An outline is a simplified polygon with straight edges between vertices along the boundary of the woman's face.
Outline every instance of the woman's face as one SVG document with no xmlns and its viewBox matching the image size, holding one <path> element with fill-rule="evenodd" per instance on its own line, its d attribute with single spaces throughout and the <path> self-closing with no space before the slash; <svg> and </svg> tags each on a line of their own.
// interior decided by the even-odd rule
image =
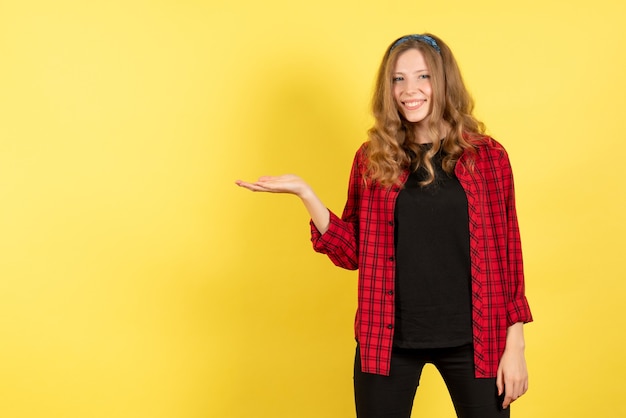
<svg viewBox="0 0 626 418">
<path fill-rule="evenodd" d="M 393 89 L 393 93 L 397 108 L 407 121 L 419 124 L 425 121 L 430 112 L 430 107 L 432 92 L 430 74 L 422 53 L 416 49 L 409 49 L 398 56 L 392 75 Z"/>
</svg>

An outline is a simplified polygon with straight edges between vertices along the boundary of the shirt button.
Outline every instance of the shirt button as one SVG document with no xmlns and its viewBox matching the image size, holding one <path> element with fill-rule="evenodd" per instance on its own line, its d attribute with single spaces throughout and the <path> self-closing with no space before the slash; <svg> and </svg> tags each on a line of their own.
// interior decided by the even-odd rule
<svg viewBox="0 0 626 418">
<path fill-rule="evenodd" d="M 388 223 L 391 227 L 392 225 L 393 227 L 394 223 L 393 221 L 389 221 Z"/>
<path fill-rule="evenodd" d="M 394 257 L 392 255 L 390 258 L 389 256 L 389 261 L 394 261 Z"/>
<path fill-rule="evenodd" d="M 388 329 L 392 329 L 393 327 L 393 325 L 392 324 L 388 324 L 387 327 Z"/>
<path fill-rule="evenodd" d="M 391 290 L 390 290 L 386 293 L 389 295 L 393 295 L 394 292 Z"/>
</svg>

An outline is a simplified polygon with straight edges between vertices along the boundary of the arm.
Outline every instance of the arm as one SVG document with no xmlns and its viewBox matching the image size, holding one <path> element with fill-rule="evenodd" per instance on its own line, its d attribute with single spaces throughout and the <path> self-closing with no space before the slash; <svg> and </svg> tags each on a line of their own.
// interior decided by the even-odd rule
<svg viewBox="0 0 626 418">
<path fill-rule="evenodd" d="M 330 212 L 330 221 L 328 230 L 323 233 L 313 224 L 311 228 L 311 238 L 314 250 L 327 255 L 334 264 L 345 269 L 354 270 L 358 268 L 359 240 L 359 222 L 361 202 L 363 191 L 363 175 L 365 156 L 365 146 L 362 146 L 357 152 L 353 161 L 349 180 L 347 198 L 341 218 Z"/>
<path fill-rule="evenodd" d="M 498 367 L 496 383 L 500 395 L 504 393 L 503 408 L 507 408 L 510 404 L 525 393 L 528 388 L 528 373 L 524 354 L 525 344 L 523 329 L 523 323 L 532 321 L 532 317 L 525 294 L 521 241 L 516 210 L 513 176 L 511 166 L 506 151 L 503 151 L 500 162 L 502 177 L 502 187 L 504 198 L 506 221 L 507 272 L 505 287 L 507 298 L 507 330 L 505 348 Z"/>
<path fill-rule="evenodd" d="M 500 360 L 497 374 L 496 383 L 499 395 L 505 394 L 502 406 L 506 408 L 514 401 L 524 394 L 528 389 L 528 376 L 524 353 L 525 345 L 522 321 L 512 325 L 507 329 L 507 333 L 505 350 Z"/>
<path fill-rule="evenodd" d="M 506 151 L 503 151 L 500 161 L 501 180 L 504 203 L 504 210 L 506 226 L 506 269 L 507 273 L 504 285 L 507 298 L 507 327 L 519 322 L 526 323 L 532 321 L 532 315 L 525 294 L 525 285 L 523 267 L 523 261 L 520 234 L 516 210 L 514 186 L 512 169 Z"/>
<path fill-rule="evenodd" d="M 353 270 L 358 268 L 358 213 L 362 182 L 362 167 L 364 156 L 364 150 L 362 146 L 354 158 L 348 190 L 348 199 L 341 218 L 329 211 L 307 183 L 297 176 L 290 174 L 279 176 L 265 176 L 254 182 L 235 181 L 238 186 L 257 192 L 285 193 L 297 195 L 302 201 L 311 217 L 311 238 L 314 250 L 327 255 L 336 266 Z"/>
</svg>

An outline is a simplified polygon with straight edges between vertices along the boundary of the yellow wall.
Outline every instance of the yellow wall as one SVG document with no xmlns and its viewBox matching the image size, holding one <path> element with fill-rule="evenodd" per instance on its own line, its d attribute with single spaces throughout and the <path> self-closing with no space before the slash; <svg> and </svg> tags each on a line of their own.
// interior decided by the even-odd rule
<svg viewBox="0 0 626 418">
<path fill-rule="evenodd" d="M 526 264 L 528 293 L 537 323 L 526 327 L 531 389 L 514 407 L 518 417 L 623 417 L 624 331 L 626 200 L 624 189 L 624 99 L 626 95 L 626 8 L 620 0 L 525 1 L 480 0 L 472 2 L 288 1 L 0 0 L 0 416 L 9 418 L 214 417 L 353 417 L 351 374 L 356 273 L 339 270 L 310 248 L 306 212 L 292 196 L 254 195 L 233 185 L 234 180 L 290 171 L 306 177 L 330 207 L 341 212 L 351 158 L 371 122 L 367 106 L 374 74 L 386 44 L 401 34 L 430 31 L 441 36 L 454 50 L 489 131 L 508 148 L 514 166 Z M 440 378 L 429 367 L 415 409 L 431 417 L 452 417 L 452 408 Z"/>
</svg>

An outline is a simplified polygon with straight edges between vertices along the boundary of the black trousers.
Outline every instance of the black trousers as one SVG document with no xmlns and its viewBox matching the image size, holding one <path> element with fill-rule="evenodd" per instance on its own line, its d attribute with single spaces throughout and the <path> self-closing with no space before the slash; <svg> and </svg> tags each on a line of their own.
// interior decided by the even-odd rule
<svg viewBox="0 0 626 418">
<path fill-rule="evenodd" d="M 394 349 L 392 354 L 390 376 L 385 376 L 365 373 L 361 372 L 360 352 L 357 345 L 354 370 L 354 386 L 357 418 L 410 418 L 414 399 L 423 368 L 427 362 L 433 364 L 441 374 L 448 389 L 458 417 L 463 418 L 495 418 L 510 417 L 510 408 L 502 409 L 503 396 L 498 397 L 495 378 L 480 379 L 474 377 L 473 346 L 469 344 L 461 347 L 430 349 Z"/>
</svg>

